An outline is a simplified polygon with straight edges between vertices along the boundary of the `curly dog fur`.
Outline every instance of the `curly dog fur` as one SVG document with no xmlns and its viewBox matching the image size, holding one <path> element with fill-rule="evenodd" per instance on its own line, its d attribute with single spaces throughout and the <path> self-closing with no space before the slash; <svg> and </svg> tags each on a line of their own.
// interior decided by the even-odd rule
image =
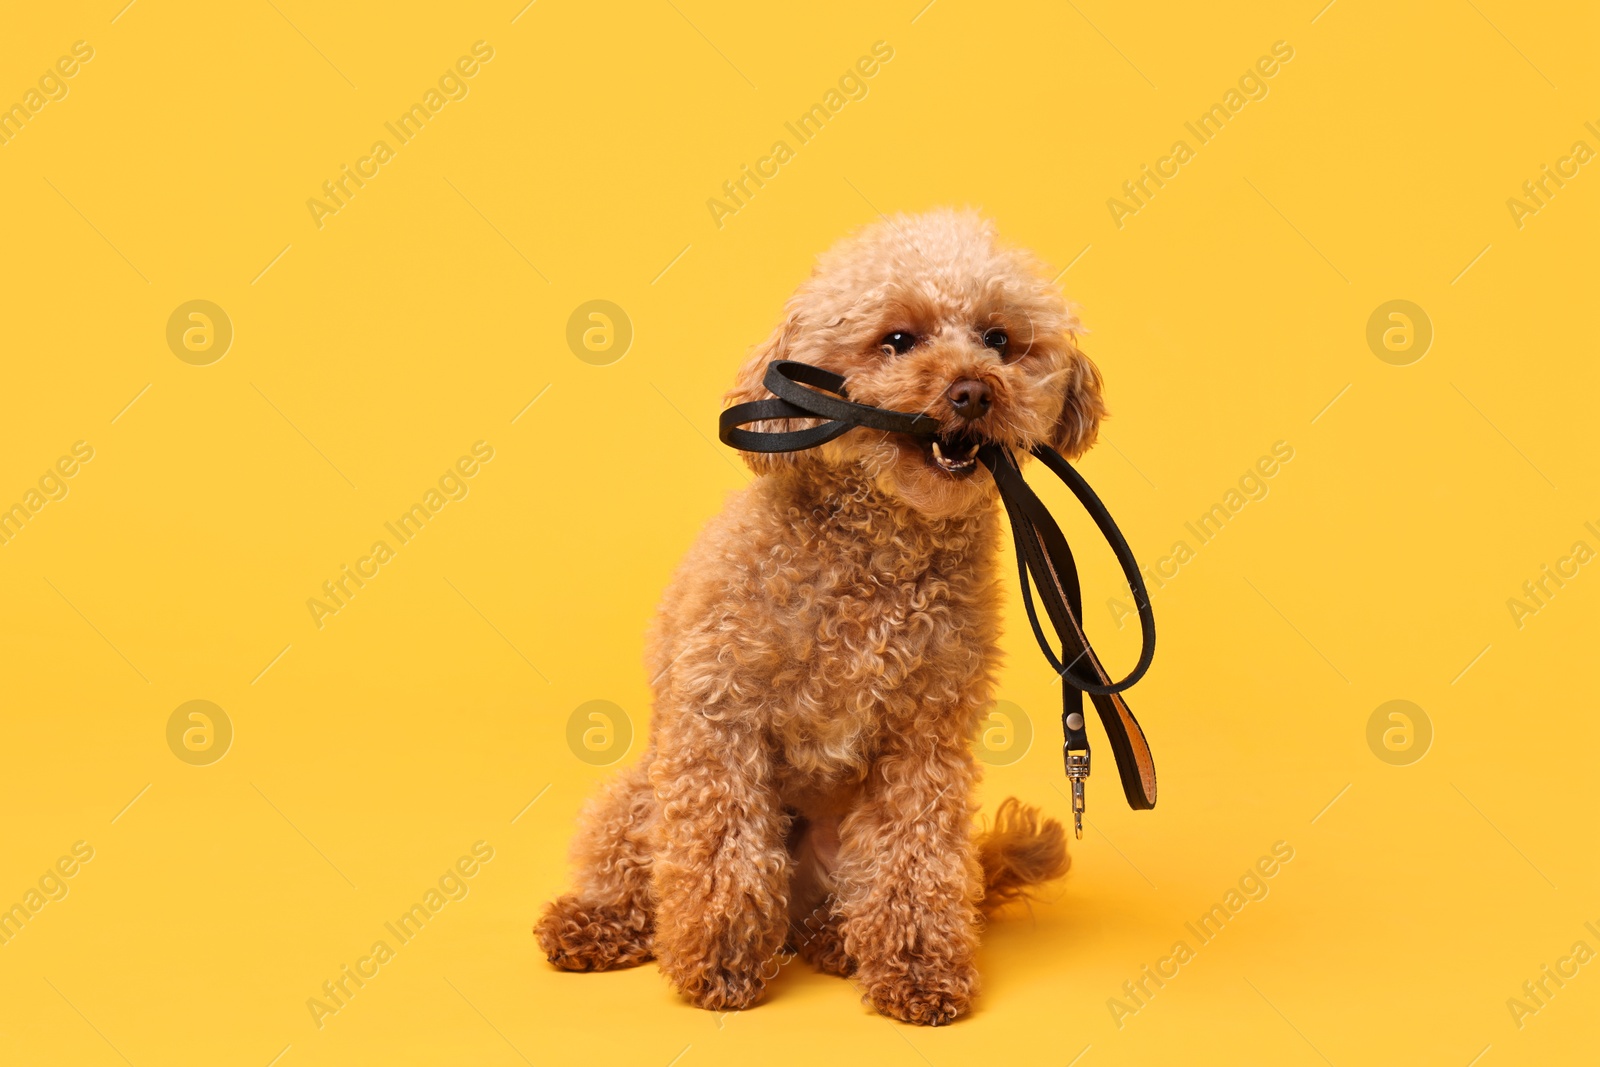
<svg viewBox="0 0 1600 1067">
<path fill-rule="evenodd" d="M 982 916 L 1068 868 L 1063 829 L 1012 799 L 1002 803 L 988 832 L 974 832 L 976 765 L 969 746 L 990 703 L 1000 657 L 999 506 L 988 471 L 949 471 L 923 440 L 859 428 L 809 453 L 744 455 L 758 477 L 707 526 L 667 589 L 645 657 L 656 689 L 649 741 L 640 761 L 613 780 L 585 811 L 573 849 L 576 888 L 549 905 L 535 932 L 551 963 L 568 970 L 601 970 L 654 959 L 693 1004 L 723 1011 L 755 1004 L 787 946 L 825 972 L 850 976 L 874 1008 L 899 1020 L 937 1026 L 968 1012 L 979 986 L 974 959 Z M 940 211 L 874 223 L 833 248 L 788 303 L 781 323 L 740 367 L 728 403 L 766 398 L 761 376 L 773 358 L 811 362 L 846 376 L 853 400 L 939 418 L 951 449 L 990 440 L 1024 453 L 1041 441 L 1072 458 L 1093 444 L 1104 409 L 1099 371 L 1075 344 L 1079 323 L 1037 260 L 998 241 L 992 226 L 973 213 Z M 981 411 L 959 405 L 955 383 L 981 383 L 990 400 Z"/>
</svg>

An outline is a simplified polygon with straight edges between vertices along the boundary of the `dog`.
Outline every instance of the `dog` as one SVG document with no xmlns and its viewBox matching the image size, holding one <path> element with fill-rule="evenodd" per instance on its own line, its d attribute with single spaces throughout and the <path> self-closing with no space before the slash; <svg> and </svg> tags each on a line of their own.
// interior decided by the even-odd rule
<svg viewBox="0 0 1600 1067">
<path fill-rule="evenodd" d="M 823 254 L 769 338 L 746 357 L 725 403 L 765 399 L 764 370 L 777 358 L 814 364 L 844 376 L 852 401 L 937 418 L 942 435 L 931 439 L 857 428 L 810 452 L 742 455 L 757 476 L 707 526 L 670 582 L 646 645 L 655 706 L 643 758 L 609 782 L 584 811 L 572 849 L 576 889 L 549 903 L 534 932 L 555 967 L 589 972 L 655 961 L 672 984 L 697 1006 L 725 1012 L 758 1002 L 788 949 L 824 972 L 849 977 L 878 1012 L 914 1024 L 943 1025 L 970 1011 L 980 984 L 974 958 L 984 917 L 1069 868 L 1063 827 L 1009 798 L 985 832 L 974 826 L 979 769 L 970 747 L 991 702 L 1001 653 L 1000 507 L 992 478 L 975 457 L 981 443 L 996 443 L 1023 457 L 1040 442 L 1073 459 L 1092 445 L 1105 412 L 1102 374 L 1077 345 L 1080 323 L 1037 259 L 998 240 L 994 226 L 975 213 L 943 210 L 871 223 Z M 762 422 L 755 429 L 793 429 L 815 424 L 799 419 Z"/>
</svg>

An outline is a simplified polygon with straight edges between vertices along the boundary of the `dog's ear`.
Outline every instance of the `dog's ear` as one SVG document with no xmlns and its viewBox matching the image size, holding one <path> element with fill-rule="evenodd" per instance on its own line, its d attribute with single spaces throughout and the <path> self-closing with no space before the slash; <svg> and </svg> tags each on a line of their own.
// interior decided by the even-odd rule
<svg viewBox="0 0 1600 1067">
<path fill-rule="evenodd" d="M 799 330 L 795 309 L 789 308 L 782 321 L 769 337 L 750 352 L 736 374 L 733 386 L 724 396 L 725 406 L 770 398 L 774 395 L 764 387 L 763 380 L 770 362 L 787 358 L 790 347 Z M 759 453 L 741 452 L 741 456 L 756 474 L 770 473 L 796 461 L 796 453 Z M 809 420 L 767 420 L 750 424 L 746 429 L 761 432 L 777 432 L 802 428 L 813 423 Z"/>
<path fill-rule="evenodd" d="M 1051 445 L 1066 458 L 1075 459 L 1095 443 L 1100 422 L 1108 413 L 1103 398 L 1103 381 L 1099 368 L 1076 346 L 1076 336 L 1069 333 L 1066 339 L 1068 366 L 1066 374 L 1067 384 L 1063 405 L 1052 436 Z"/>
</svg>

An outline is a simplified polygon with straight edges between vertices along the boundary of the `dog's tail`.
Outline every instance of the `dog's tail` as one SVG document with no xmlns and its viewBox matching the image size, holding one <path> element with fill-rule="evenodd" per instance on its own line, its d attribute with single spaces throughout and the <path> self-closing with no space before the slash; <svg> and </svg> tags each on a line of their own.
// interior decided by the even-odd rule
<svg viewBox="0 0 1600 1067">
<path fill-rule="evenodd" d="M 983 873 L 985 893 L 980 906 L 986 915 L 1007 904 L 1027 896 L 1029 888 L 1065 876 L 1070 865 L 1064 828 L 1057 820 L 1041 817 L 1039 810 L 1012 797 L 1003 801 L 996 812 L 991 826 L 977 837 L 977 850 Z"/>
</svg>

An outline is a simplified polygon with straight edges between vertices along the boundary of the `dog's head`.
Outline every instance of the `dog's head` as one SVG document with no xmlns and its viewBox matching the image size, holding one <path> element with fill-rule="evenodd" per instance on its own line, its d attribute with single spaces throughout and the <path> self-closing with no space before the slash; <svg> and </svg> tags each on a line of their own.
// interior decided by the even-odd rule
<svg viewBox="0 0 1600 1067">
<path fill-rule="evenodd" d="M 994 442 L 1024 454 L 1036 444 L 1045 443 L 1072 459 L 1093 444 L 1104 409 L 1099 370 L 1076 346 L 1077 320 L 1035 258 L 998 243 L 993 226 L 974 213 L 943 210 L 880 221 L 847 238 L 821 257 L 814 273 L 788 302 L 784 319 L 770 338 L 751 353 L 726 399 L 731 403 L 768 397 L 761 380 L 771 360 L 788 359 L 814 364 L 845 376 L 850 399 L 872 406 L 934 417 L 942 425 L 941 437 L 930 439 L 858 428 L 810 453 L 744 454 L 758 474 L 818 464 L 858 467 L 883 490 L 930 516 L 951 517 L 988 505 L 993 481 L 975 458 L 978 445 Z M 781 421 L 754 429 L 793 428 Z"/>
</svg>

